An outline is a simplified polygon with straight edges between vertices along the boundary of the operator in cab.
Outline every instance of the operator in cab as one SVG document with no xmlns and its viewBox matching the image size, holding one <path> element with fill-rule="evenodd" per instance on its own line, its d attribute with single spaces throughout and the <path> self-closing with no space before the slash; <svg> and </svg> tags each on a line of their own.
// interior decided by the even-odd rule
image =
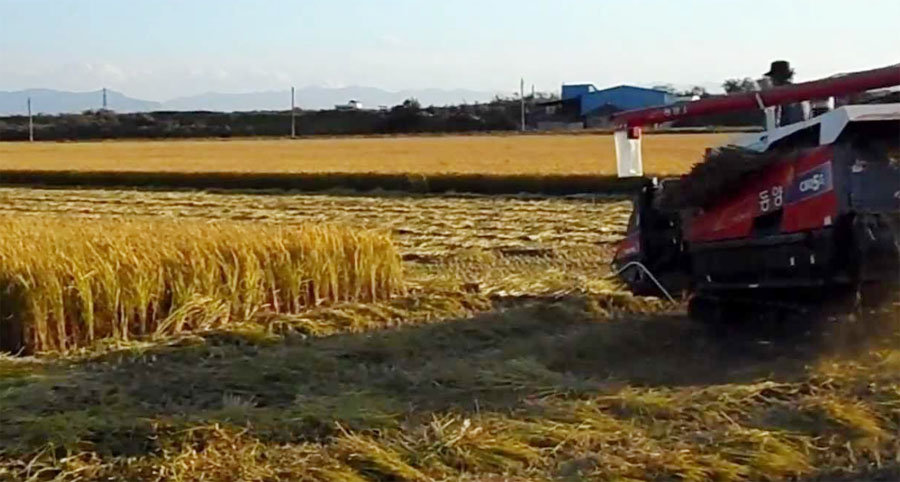
<svg viewBox="0 0 900 482">
<path fill-rule="evenodd" d="M 776 60 L 771 63 L 769 71 L 763 74 L 770 80 L 772 87 L 779 87 L 789 85 L 793 82 L 794 71 L 790 66 L 789 62 L 784 60 Z M 802 105 L 798 103 L 787 104 L 776 107 L 776 119 L 777 127 L 783 126 L 803 121 L 806 117 Z"/>
</svg>

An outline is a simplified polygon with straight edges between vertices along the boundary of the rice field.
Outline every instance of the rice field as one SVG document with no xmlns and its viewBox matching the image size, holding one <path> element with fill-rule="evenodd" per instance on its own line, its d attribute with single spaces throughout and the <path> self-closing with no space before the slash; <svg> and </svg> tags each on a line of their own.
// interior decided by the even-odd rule
<svg viewBox="0 0 900 482">
<path fill-rule="evenodd" d="M 311 481 L 571 480 L 800 481 L 898 480 L 900 467 L 900 328 L 894 319 L 827 320 L 784 340 L 755 336 L 721 339 L 686 319 L 683 307 L 631 296 L 607 276 L 614 245 L 624 231 L 631 203 L 613 196 L 456 196 L 45 189 L 0 186 L 1 271 L 25 264 L 39 266 L 49 282 L 49 306 L 82 307 L 75 276 L 117 265 L 120 279 L 91 289 L 99 294 L 108 286 L 131 286 L 138 266 L 196 274 L 199 297 L 228 304 L 190 304 L 191 318 L 170 311 L 141 328 L 141 315 L 97 302 L 106 340 L 90 344 L 78 330 L 72 346 L 58 347 L 56 314 L 46 315 L 48 352 L 35 356 L 0 356 L 0 480 Z M 302 246 L 297 277 L 275 288 L 266 280 L 283 265 L 273 261 L 291 243 Z M 364 275 L 374 268 L 356 263 L 373 252 L 384 282 L 373 296 Z M 301 281 L 323 288 L 321 296 L 296 297 L 283 292 Z M 90 255 L 103 239 L 114 240 L 124 254 Z M 321 249 L 331 261 L 305 264 L 307 249 Z M 67 336 L 84 324 L 77 308 L 64 326 Z M 127 306 L 151 306 L 122 290 Z M 128 338 L 105 335 L 127 324 Z M 339 274 L 311 269 L 330 264 Z M 181 248 L 199 254 L 172 258 Z M 167 290 L 152 291 L 151 299 L 162 300 Z"/>
<path fill-rule="evenodd" d="M 537 176 L 554 175 L 581 175 L 606 176 L 616 174 L 615 153 L 611 134 L 581 135 L 466 136 L 255 140 L 220 140 L 144 141 L 0 143 L 0 177 L 3 170 L 203 173 L 217 172 L 286 174 L 295 173 L 368 173 L 408 175 L 471 174 L 494 176 L 515 175 Z M 705 148 L 720 145 L 730 137 L 725 134 L 661 134 L 646 136 L 644 140 L 645 170 L 651 175 L 670 175 L 684 173 L 703 156 Z"/>
<path fill-rule="evenodd" d="M 68 349 L 90 345 L 101 340 L 126 341 L 134 337 L 157 336 L 220 327 L 234 320 L 245 320 L 261 309 L 276 313 L 295 312 L 327 302 L 350 301 L 378 301 L 403 290 L 400 259 L 387 235 L 323 224 L 287 228 L 217 223 L 213 224 L 151 220 L 81 220 L 62 217 L 22 217 L 0 216 L 0 318 L 3 324 L 1 349 L 30 353 Z"/>
<path fill-rule="evenodd" d="M 630 201 L 617 197 L 595 196 L 582 197 L 412 196 L 383 195 L 379 196 L 292 194 L 267 195 L 240 193 L 225 194 L 199 191 L 85 190 L 0 188 L 0 214 L 20 216 L 65 216 L 92 219 L 150 219 L 244 222 L 259 226 L 295 226 L 307 223 L 336 223 L 364 229 L 382 229 L 389 233 L 403 255 L 409 257 L 433 257 L 451 254 L 459 250 L 482 249 L 502 254 L 520 251 L 535 253 L 606 246 L 622 237 L 631 209 Z"/>
</svg>

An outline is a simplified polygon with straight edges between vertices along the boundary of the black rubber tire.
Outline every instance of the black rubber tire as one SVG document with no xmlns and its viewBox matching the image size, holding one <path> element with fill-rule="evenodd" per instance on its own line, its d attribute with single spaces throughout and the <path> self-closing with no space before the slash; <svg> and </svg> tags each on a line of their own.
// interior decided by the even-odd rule
<svg viewBox="0 0 900 482">
<path fill-rule="evenodd" d="M 691 320 L 707 325 L 716 324 L 721 321 L 721 316 L 719 307 L 716 299 L 707 297 L 700 295 L 695 295 L 689 300 L 688 307 L 688 315 Z"/>
<path fill-rule="evenodd" d="M 688 307 L 688 315 L 692 320 L 705 326 L 713 336 L 720 337 L 740 334 L 745 331 L 753 329 L 765 317 L 772 314 L 768 312 L 761 313 L 753 303 L 733 300 L 723 297 L 704 295 L 696 295 L 689 300 Z"/>
</svg>

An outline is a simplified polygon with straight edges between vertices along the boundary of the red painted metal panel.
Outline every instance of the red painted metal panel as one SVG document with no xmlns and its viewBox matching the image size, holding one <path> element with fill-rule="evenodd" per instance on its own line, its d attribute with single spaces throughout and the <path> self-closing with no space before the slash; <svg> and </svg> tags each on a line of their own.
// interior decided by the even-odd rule
<svg viewBox="0 0 900 482">
<path fill-rule="evenodd" d="M 836 219 L 838 201 L 834 189 L 815 197 L 786 206 L 783 213 L 781 232 L 786 233 L 798 232 L 820 228 L 830 225 Z"/>
<path fill-rule="evenodd" d="M 833 175 L 833 149 L 829 146 L 825 146 L 794 162 L 794 175 L 788 192 L 782 220 L 781 231 L 785 233 L 797 232 L 824 227 L 829 225 L 835 221 L 838 213 L 838 198 L 834 188 Z"/>
<path fill-rule="evenodd" d="M 821 227 L 830 215 L 832 222 L 836 216 L 837 200 L 829 177 L 827 184 L 820 184 L 814 191 L 811 187 L 801 193 L 797 184 L 806 180 L 805 174 L 816 174 L 827 167 L 829 176 L 833 149 L 829 146 L 824 146 L 810 151 L 793 161 L 771 166 L 744 183 L 742 188 L 713 208 L 686 221 L 685 239 L 690 242 L 706 242 L 742 238 L 752 235 L 754 219 L 759 216 L 783 209 L 781 232 L 792 232 Z"/>
<path fill-rule="evenodd" d="M 688 222 L 686 240 L 693 242 L 699 242 L 732 239 L 749 236 L 752 232 L 753 220 L 758 216 L 780 208 L 783 204 L 783 186 L 788 184 L 792 171 L 791 164 L 779 164 L 770 167 L 747 182 L 737 193 L 715 207 L 697 216 Z M 767 193 L 764 201 L 760 196 L 763 192 Z"/>
<path fill-rule="evenodd" d="M 827 145 L 812 149 L 794 161 L 795 172 L 802 174 L 832 159 L 833 155 L 833 146 Z"/>
<path fill-rule="evenodd" d="M 627 258 L 639 254 L 641 248 L 639 231 L 630 234 L 620 242 L 614 257 L 617 260 Z"/>
</svg>

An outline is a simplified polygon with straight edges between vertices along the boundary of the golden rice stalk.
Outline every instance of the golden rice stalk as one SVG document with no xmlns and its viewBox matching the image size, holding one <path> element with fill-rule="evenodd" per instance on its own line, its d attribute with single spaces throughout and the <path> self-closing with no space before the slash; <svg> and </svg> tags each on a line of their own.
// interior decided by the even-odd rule
<svg viewBox="0 0 900 482">
<path fill-rule="evenodd" d="M 7 350 L 52 351 L 87 345 L 99 339 L 126 340 L 134 336 L 157 335 L 212 328 L 234 320 L 245 320 L 261 309 L 277 312 L 295 312 L 311 306 L 338 301 L 367 302 L 387 298 L 403 289 L 401 260 L 388 234 L 333 225 L 269 226 L 240 223 L 211 223 L 158 220 L 109 220 L 0 216 L 0 348 Z"/>
</svg>

